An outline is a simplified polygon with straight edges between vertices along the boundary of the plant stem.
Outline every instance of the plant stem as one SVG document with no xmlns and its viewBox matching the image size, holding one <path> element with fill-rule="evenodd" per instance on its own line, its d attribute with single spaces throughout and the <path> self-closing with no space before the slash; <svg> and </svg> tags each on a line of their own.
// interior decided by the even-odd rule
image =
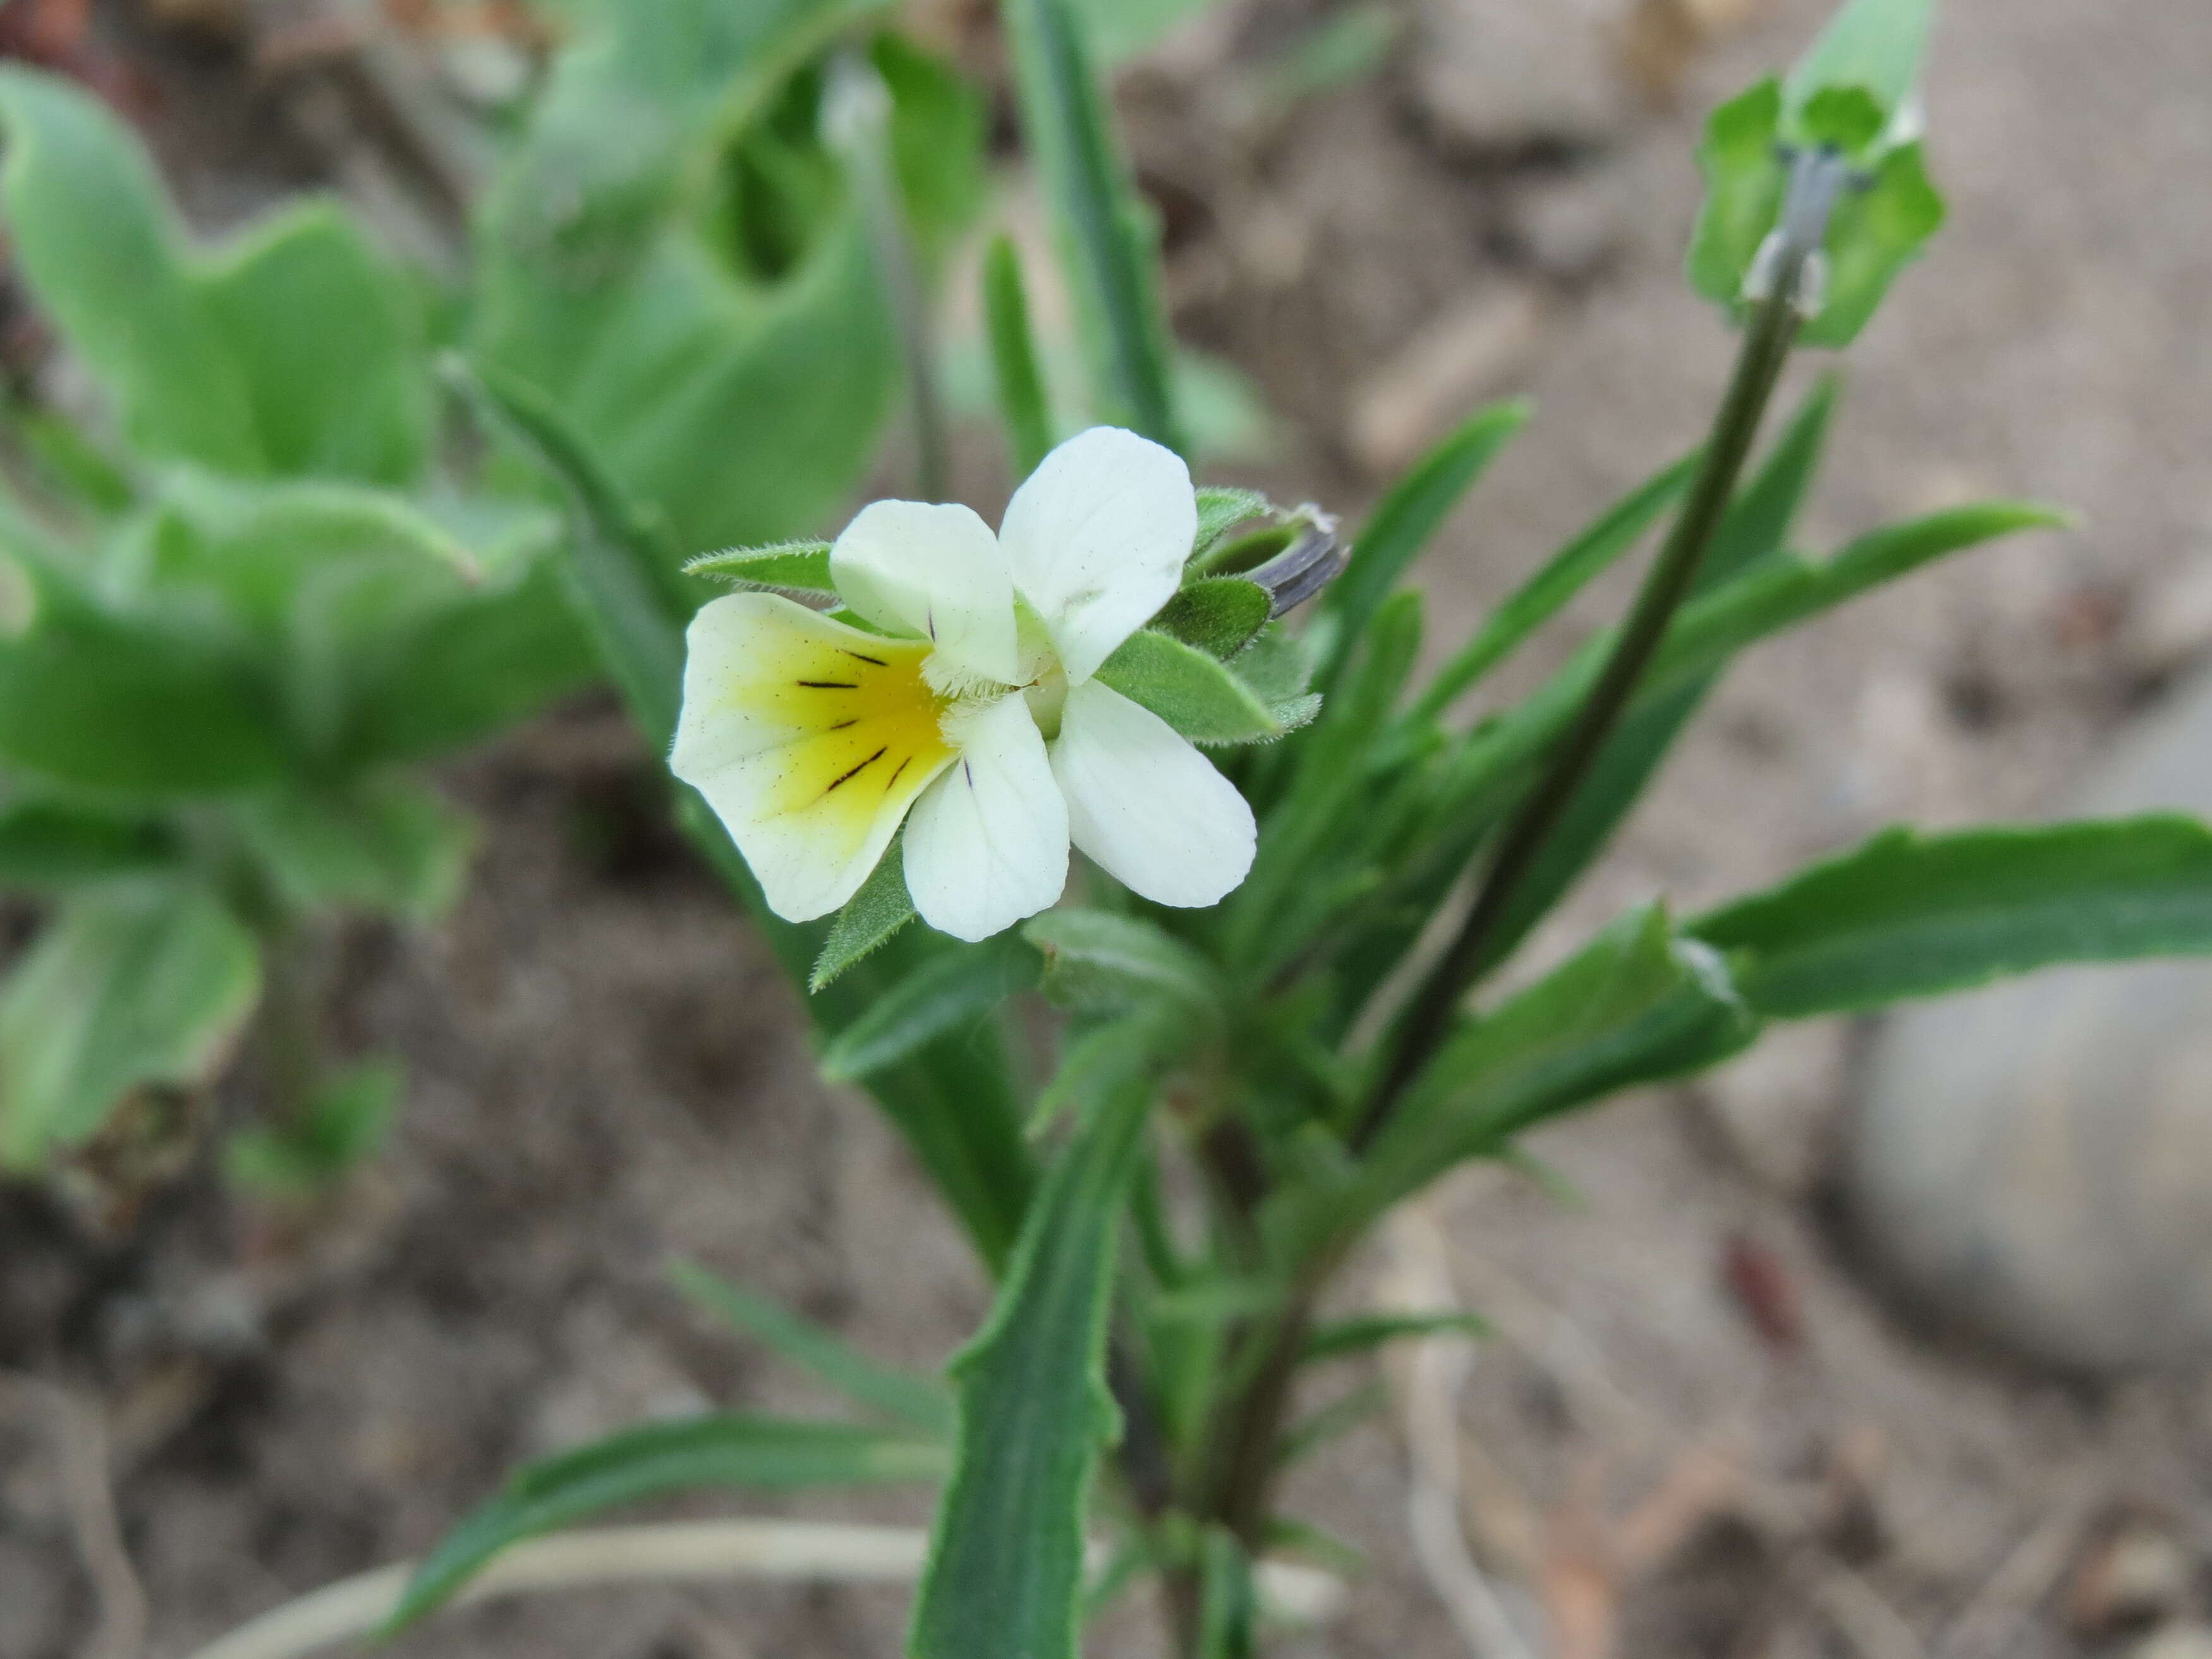
<svg viewBox="0 0 2212 1659">
<path fill-rule="evenodd" d="M 1620 720 L 1685 598 L 1724 516 L 1807 311 L 1807 291 L 1835 201 L 1851 177 L 1844 159 L 1822 149 L 1796 155 L 1781 227 L 1762 253 L 1753 278 L 1754 306 L 1732 376 L 1680 516 L 1650 570 L 1604 672 L 1535 787 L 1504 833 L 1474 909 L 1396 1029 L 1387 1064 L 1351 1140 L 1355 1153 L 1369 1146 L 1409 1085 L 1433 1056 L 1486 961 L 1495 927 Z M 1200 1508 L 1254 1544 L 1263 1533 L 1279 1443 L 1316 1301 L 1350 1241 L 1338 1238 L 1303 1265 L 1296 1286 L 1270 1332 L 1259 1364 L 1220 1418 L 1223 1449 Z"/>
<path fill-rule="evenodd" d="M 1626 712 L 1641 678 L 1695 580 L 1699 566 L 1724 517 L 1804 316 L 1800 302 L 1808 270 L 1817 258 L 1832 207 L 1850 176 L 1842 157 L 1812 150 L 1796 157 L 1781 232 L 1761 257 L 1754 279 L 1765 289 L 1746 331 L 1731 380 L 1684 508 L 1646 580 L 1602 674 L 1533 791 L 1504 830 L 1473 909 L 1398 1025 L 1386 1066 L 1352 1140 L 1355 1152 L 1370 1146 L 1411 1083 L 1428 1064 L 1449 1029 L 1467 993 L 1488 966 L 1492 933 Z"/>
</svg>

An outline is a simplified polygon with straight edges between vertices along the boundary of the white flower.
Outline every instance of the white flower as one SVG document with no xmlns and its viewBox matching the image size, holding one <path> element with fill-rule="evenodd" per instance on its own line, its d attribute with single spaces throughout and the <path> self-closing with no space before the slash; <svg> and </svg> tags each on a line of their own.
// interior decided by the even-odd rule
<svg viewBox="0 0 2212 1659">
<path fill-rule="evenodd" d="M 692 623 L 672 770 L 701 791 L 729 830 L 777 915 L 799 921 L 832 913 L 853 897 L 906 820 L 903 874 L 918 913 L 932 927 L 969 941 L 987 938 L 1056 902 L 1066 883 L 1070 842 L 1136 893 L 1168 906 L 1210 906 L 1242 883 L 1255 856 L 1255 827 L 1249 806 L 1207 759 L 1158 716 L 1092 678 L 1109 656 L 1176 592 L 1196 530 L 1196 501 L 1186 466 L 1173 453 L 1128 432 L 1101 427 L 1057 447 L 1013 496 L 998 537 L 968 507 L 883 501 L 863 510 L 831 550 L 832 580 L 849 611 L 883 633 L 866 632 L 769 593 L 740 593 L 710 602 Z"/>
</svg>

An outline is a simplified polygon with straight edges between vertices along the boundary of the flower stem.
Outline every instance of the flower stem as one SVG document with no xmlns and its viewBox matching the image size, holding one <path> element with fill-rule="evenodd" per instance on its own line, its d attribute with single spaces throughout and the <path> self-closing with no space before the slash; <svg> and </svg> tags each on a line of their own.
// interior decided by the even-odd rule
<svg viewBox="0 0 2212 1659">
<path fill-rule="evenodd" d="M 1781 228 L 1761 254 L 1752 280 L 1759 293 L 1731 380 L 1683 511 L 1650 572 L 1602 674 L 1538 782 L 1504 832 L 1470 915 L 1399 1024 L 1386 1066 L 1352 1139 L 1355 1152 L 1367 1147 L 1443 1042 L 1468 989 L 1488 967 L 1493 932 L 1615 729 L 1695 580 L 1706 551 L 1722 524 L 1804 316 L 1830 212 L 1850 176 L 1844 159 L 1824 149 L 1796 156 Z"/>
</svg>

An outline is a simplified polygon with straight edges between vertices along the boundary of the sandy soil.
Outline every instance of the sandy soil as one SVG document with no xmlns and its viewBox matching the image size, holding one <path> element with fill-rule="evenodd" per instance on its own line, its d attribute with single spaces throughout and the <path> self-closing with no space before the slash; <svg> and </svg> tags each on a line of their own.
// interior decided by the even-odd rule
<svg viewBox="0 0 2212 1659">
<path fill-rule="evenodd" d="M 0 1191 L 0 1364 L 64 1384 L 106 1413 L 118 1510 L 151 1607 L 154 1655 L 174 1656 L 289 1595 L 422 1548 L 520 1457 L 704 1401 L 808 1409 L 807 1389 L 684 1312 L 659 1277 L 671 1252 L 691 1253 L 904 1362 L 933 1365 L 975 1324 L 983 1290 L 897 1145 L 860 1103 L 815 1080 L 790 996 L 712 884 L 655 825 L 653 773 L 606 709 L 585 706 L 453 772 L 453 787 L 490 825 L 475 890 L 436 935 L 364 931 L 340 949 L 333 1037 L 405 1055 L 412 1097 L 391 1151 L 332 1212 L 301 1227 L 241 1208 L 204 1171 L 169 1189 L 122 1241 L 96 1239 L 40 1191 Z M 2120 1639 L 2069 1628 L 2066 1583 L 2112 1516 L 2143 1515 L 2181 1548 L 2177 1606 L 2201 1597 L 2212 1522 L 2212 1396 L 2201 1376 L 2090 1389 L 2039 1376 L 1900 1318 L 1856 1274 L 1827 1188 L 1826 1149 L 1849 1099 L 1855 1031 L 1808 1027 L 1698 1087 L 1631 1100 L 1535 1142 L 1578 1199 L 1484 1170 L 1435 1194 L 1459 1294 L 1498 1318 L 1461 1410 L 1473 1535 L 1517 1610 L 1539 1592 L 1618 1619 L 1620 1653 L 1643 1656 L 2104 1655 Z M 1693 904 L 1753 884 L 1902 816 L 1939 823 L 2032 810 L 2060 792 L 2201 641 L 2169 625 L 2212 556 L 2212 201 L 2197 183 L 2212 154 L 2212 11 L 2194 0 L 1952 0 L 1929 102 L 1953 226 L 1858 349 L 1832 465 L 1803 534 L 1816 550 L 1881 518 L 1982 493 L 2036 493 L 2082 509 L 2085 529 L 1977 556 L 1747 660 L 1540 952 L 1655 890 Z M 1674 270 L 1696 198 L 1691 111 L 1795 48 L 1821 6 L 1787 0 L 1688 63 L 1674 108 L 1603 93 L 1600 125 L 1474 133 L 1438 91 L 1445 0 L 1411 5 L 1415 35 L 1379 77 L 1262 123 L 1218 94 L 1316 9 L 1291 1 L 1235 7 L 1140 65 L 1126 87 L 1142 170 L 1167 210 L 1179 327 L 1255 378 L 1284 421 L 1283 447 L 1254 480 L 1356 512 L 1392 457 L 1474 398 L 1530 391 L 1541 416 L 1440 543 L 1429 568 L 1433 637 L 1449 641 L 1589 512 L 1692 438 L 1726 369 L 1726 339 Z M 894 1654 L 903 1603 L 888 1593 L 753 1589 L 549 1598 L 455 1616 L 401 1644 L 401 1654 L 629 1659 Z M 1374 1428 L 1349 1437 L 1297 1482 L 1294 1506 L 1370 1553 L 1347 1616 L 1285 1650 L 1349 1659 L 1442 1659 L 1467 1652 L 1407 1548 L 1405 1450 Z M 15 1397 L 0 1422 L 0 1655 L 40 1659 L 88 1652 L 97 1606 L 78 1568 L 49 1417 Z M 314 165 L 233 133 L 193 205 L 213 220 Z M 804 1511 L 921 1519 L 920 1497 Z M 1099 1650 L 1145 1653 L 1144 1626 L 1126 1619 Z M 1563 655 L 1571 629 L 1516 672 L 1522 684 Z M 1620 603 L 1617 583 L 1577 608 L 1586 623 Z"/>
</svg>

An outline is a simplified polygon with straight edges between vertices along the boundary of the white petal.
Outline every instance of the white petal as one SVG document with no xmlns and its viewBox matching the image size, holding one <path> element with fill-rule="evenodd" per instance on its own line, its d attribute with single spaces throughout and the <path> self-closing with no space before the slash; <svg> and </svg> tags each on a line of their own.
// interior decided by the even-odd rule
<svg viewBox="0 0 2212 1659">
<path fill-rule="evenodd" d="M 828 619 L 781 596 L 745 592 L 716 599 L 701 610 L 690 627 L 682 709 L 670 763 L 676 775 L 700 790 L 732 834 L 775 911 L 789 921 L 808 921 L 842 907 L 873 869 L 915 798 L 955 757 L 941 727 L 942 702 L 921 678 L 927 644 L 884 639 Z"/>
<path fill-rule="evenodd" d="M 1065 887 L 1068 864 L 1068 818 L 1042 738 L 1022 696 L 1003 697 L 961 718 L 953 728 L 959 757 L 916 803 L 903 842 L 907 884 L 921 918 L 939 931 L 973 942 L 990 936 L 1055 903 Z"/>
<path fill-rule="evenodd" d="M 1006 560 L 988 525 L 965 506 L 889 501 L 872 503 L 853 520 L 831 549 L 831 575 L 841 596 L 854 612 L 878 627 L 930 640 L 948 661 L 971 674 L 1008 684 L 1018 682 L 1013 588 Z"/>
<path fill-rule="evenodd" d="M 1051 747 L 1053 771 L 1066 798 L 1073 841 L 1078 848 L 1137 894 L 1163 905 L 1196 908 L 1215 904 L 1242 883 L 1255 860 L 1256 830 L 1251 809 L 1234 786 L 1197 750 L 1153 713 L 1095 681 L 1070 690 L 1059 738 Z"/>
<path fill-rule="evenodd" d="M 1054 448 L 1016 493 L 1004 517 L 1000 539 L 1018 588 L 1046 625 L 1071 684 L 1080 684 L 1176 593 L 1196 533 L 1197 516 L 1194 488 L 1186 465 L 1173 452 L 1123 429 L 1096 427 Z"/>
</svg>

